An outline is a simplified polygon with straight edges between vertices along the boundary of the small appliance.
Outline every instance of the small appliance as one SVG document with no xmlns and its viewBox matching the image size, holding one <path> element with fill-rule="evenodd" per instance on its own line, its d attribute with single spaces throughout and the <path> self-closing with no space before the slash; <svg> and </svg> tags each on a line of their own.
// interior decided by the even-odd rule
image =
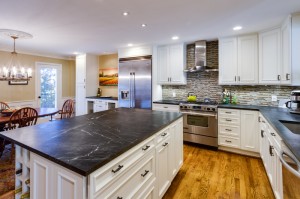
<svg viewBox="0 0 300 199">
<path fill-rule="evenodd" d="M 300 90 L 294 90 L 292 91 L 291 92 L 290 101 L 286 102 L 286 107 L 289 108 L 290 112 L 290 113 L 299 114 L 300 114 Z"/>
</svg>

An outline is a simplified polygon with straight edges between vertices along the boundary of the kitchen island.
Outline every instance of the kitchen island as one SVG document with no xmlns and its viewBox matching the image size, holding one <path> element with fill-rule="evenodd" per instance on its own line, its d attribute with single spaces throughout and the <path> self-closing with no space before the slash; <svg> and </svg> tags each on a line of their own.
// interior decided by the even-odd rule
<svg viewBox="0 0 300 199">
<path fill-rule="evenodd" d="M 75 198 L 79 199 L 84 198 L 161 198 L 167 190 L 182 164 L 183 159 L 182 122 L 182 115 L 178 113 L 173 113 L 136 109 L 121 108 L 80 116 L 65 120 L 52 122 L 1 133 L 0 136 L 16 144 L 16 170 L 23 172 L 16 179 L 16 187 L 22 187 L 22 191 L 16 195 L 16 199 L 30 190 L 30 198 L 38 199 L 45 198 Z"/>
</svg>

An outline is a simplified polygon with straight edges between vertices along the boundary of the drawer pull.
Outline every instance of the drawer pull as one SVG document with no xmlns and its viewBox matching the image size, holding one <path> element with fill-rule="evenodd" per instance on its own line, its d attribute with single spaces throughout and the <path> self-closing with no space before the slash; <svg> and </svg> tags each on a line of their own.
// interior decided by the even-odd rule
<svg viewBox="0 0 300 199">
<path fill-rule="evenodd" d="M 262 123 L 266 123 L 263 119 Z"/>
<path fill-rule="evenodd" d="M 227 131 L 233 131 L 230 129 L 224 129 Z"/>
<path fill-rule="evenodd" d="M 123 197 L 119 197 L 118 195 L 117 199 L 123 199 Z"/>
<path fill-rule="evenodd" d="M 271 133 L 272 136 L 276 136 L 276 134 L 275 133 Z"/>
<path fill-rule="evenodd" d="M 270 156 L 274 156 L 273 151 L 274 147 L 270 145 L 269 148 L 269 150 Z"/>
<path fill-rule="evenodd" d="M 232 112 L 226 112 L 224 113 L 231 114 L 232 114 Z"/>
<path fill-rule="evenodd" d="M 231 121 L 233 120 L 227 119 L 225 120 L 227 121 Z"/>
<path fill-rule="evenodd" d="M 149 172 L 149 170 L 145 170 L 145 173 L 140 175 L 143 177 L 145 177 Z"/>
<path fill-rule="evenodd" d="M 229 140 L 225 140 L 225 142 L 229 143 L 233 142 Z"/>
<path fill-rule="evenodd" d="M 167 107 L 162 107 L 165 108 L 169 108 Z"/>
<path fill-rule="evenodd" d="M 112 170 L 113 173 L 117 173 L 119 171 L 123 168 L 123 165 L 118 165 L 118 168 L 114 170 Z"/>
<path fill-rule="evenodd" d="M 166 144 L 165 142 L 162 146 L 164 147 L 168 145 L 167 141 Z"/>
<path fill-rule="evenodd" d="M 150 149 L 150 145 L 147 145 L 143 148 L 141 149 L 144 151 L 146 151 L 149 147 Z"/>
<path fill-rule="evenodd" d="M 261 130 L 261 135 L 262 139 L 264 136 L 264 132 L 265 131 Z"/>
<path fill-rule="evenodd" d="M 163 137 L 167 135 L 167 133 L 164 133 L 160 135 L 163 136 Z"/>
</svg>

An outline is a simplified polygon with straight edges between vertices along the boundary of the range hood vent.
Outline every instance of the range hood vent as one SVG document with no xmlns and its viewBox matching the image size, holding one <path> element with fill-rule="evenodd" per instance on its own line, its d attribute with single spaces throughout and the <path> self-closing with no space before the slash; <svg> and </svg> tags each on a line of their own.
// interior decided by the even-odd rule
<svg viewBox="0 0 300 199">
<path fill-rule="evenodd" d="M 204 40 L 200 40 L 202 41 L 196 41 L 195 44 L 195 66 L 189 68 L 183 71 L 186 72 L 197 72 L 204 71 L 208 72 L 213 71 L 218 71 L 218 69 L 216 68 L 212 68 L 208 66 L 207 65 L 207 56 L 206 41 Z"/>
</svg>

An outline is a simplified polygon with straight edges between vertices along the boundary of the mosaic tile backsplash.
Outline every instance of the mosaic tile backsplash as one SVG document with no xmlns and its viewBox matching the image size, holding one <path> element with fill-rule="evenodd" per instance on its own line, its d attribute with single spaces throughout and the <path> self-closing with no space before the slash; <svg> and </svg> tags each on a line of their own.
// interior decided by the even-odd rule
<svg viewBox="0 0 300 199">
<path fill-rule="evenodd" d="M 162 95 L 163 99 L 186 100 L 187 98 L 188 92 L 193 92 L 197 95 L 197 99 L 202 101 L 207 98 L 221 102 L 222 98 L 222 93 L 223 89 L 226 89 L 237 95 L 238 104 L 259 105 L 278 106 L 279 100 L 284 99 L 289 99 L 290 93 L 293 90 L 300 90 L 300 87 L 282 86 L 222 86 L 218 85 L 218 72 L 198 72 L 196 73 L 187 73 L 187 85 L 179 86 L 172 86 L 166 85 L 162 86 Z M 194 45 L 192 44 L 187 46 L 187 66 L 193 66 L 195 57 L 194 56 Z M 206 48 L 215 49 L 219 46 L 217 42 L 209 42 Z M 272 95 L 277 95 L 277 102 L 272 102 L 271 97 Z M 208 58 L 207 63 L 215 63 Z M 218 52 L 214 50 L 214 55 L 216 56 Z M 175 93 L 177 97 L 173 97 L 173 93 Z"/>
</svg>

